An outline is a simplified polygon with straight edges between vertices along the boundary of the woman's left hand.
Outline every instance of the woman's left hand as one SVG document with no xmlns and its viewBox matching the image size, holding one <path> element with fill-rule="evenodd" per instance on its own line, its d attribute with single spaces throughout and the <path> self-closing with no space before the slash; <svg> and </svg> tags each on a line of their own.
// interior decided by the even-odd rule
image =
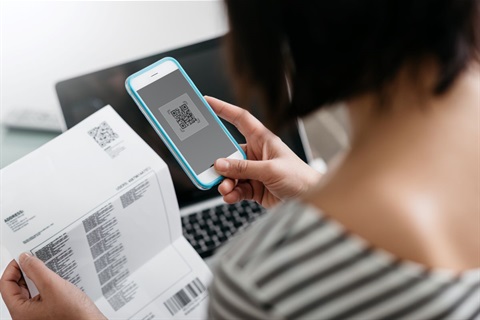
<svg viewBox="0 0 480 320">
<path fill-rule="evenodd" d="M 23 270 L 28 277 L 32 280 L 39 291 L 39 295 L 31 298 L 19 266 L 14 259 L 10 262 L 0 280 L 0 293 L 13 319 L 106 319 L 93 302 L 84 292 L 69 282 L 63 279 L 52 271 L 40 260 L 28 254 L 22 254 L 19 260 Z"/>
</svg>

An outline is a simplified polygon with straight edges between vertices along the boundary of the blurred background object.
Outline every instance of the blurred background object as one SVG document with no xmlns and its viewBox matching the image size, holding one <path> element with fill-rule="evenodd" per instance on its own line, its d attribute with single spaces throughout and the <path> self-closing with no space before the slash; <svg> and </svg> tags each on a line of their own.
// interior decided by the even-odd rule
<svg viewBox="0 0 480 320">
<path fill-rule="evenodd" d="M 341 151 L 349 147 L 349 136 L 350 132 L 349 128 L 347 112 L 343 103 L 340 103 L 320 110 L 303 120 L 307 134 L 307 136 L 315 136 L 315 139 L 309 139 L 312 150 L 313 158 L 322 158 L 327 164 Z"/>
<path fill-rule="evenodd" d="M 54 83 L 60 80 L 117 64 L 222 34 L 226 32 L 226 24 L 223 12 L 223 5 L 220 1 L 102 2 L 66 2 L 44 1 L 27 2 L 21 1 L 2 1 L 1 15 L 2 61 L 2 105 L 0 118 L 4 120 L 12 109 L 33 109 L 60 116 L 54 89 Z"/>
<path fill-rule="evenodd" d="M 44 130 L 58 132 L 65 128 L 54 86 L 58 81 L 143 57 L 224 34 L 228 30 L 222 1 L 203 1 L 62 2 L 54 1 L 0 1 L 1 70 L 0 131 L 0 167 L 4 167 L 52 138 L 55 134 L 39 132 Z M 37 130 L 34 135 L 21 132 L 26 128 Z"/>
</svg>

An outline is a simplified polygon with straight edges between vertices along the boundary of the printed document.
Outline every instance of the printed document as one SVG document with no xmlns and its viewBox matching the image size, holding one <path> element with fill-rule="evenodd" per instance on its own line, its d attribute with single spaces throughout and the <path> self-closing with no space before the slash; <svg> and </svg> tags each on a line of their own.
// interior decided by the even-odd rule
<svg viewBox="0 0 480 320">
<path fill-rule="evenodd" d="M 212 278 L 210 270 L 182 235 L 180 215 L 172 181 L 166 164 L 125 122 L 109 105 L 99 111 L 57 138 L 30 154 L 0 171 L 2 184 L 0 210 L 2 214 L 1 229 L 1 242 L 15 258 L 23 252 L 29 252 L 45 262 L 48 267 L 86 292 L 108 319 L 205 318 L 208 294 L 206 289 Z M 30 291 L 34 297 L 38 292 L 30 280 L 26 279 Z"/>
</svg>

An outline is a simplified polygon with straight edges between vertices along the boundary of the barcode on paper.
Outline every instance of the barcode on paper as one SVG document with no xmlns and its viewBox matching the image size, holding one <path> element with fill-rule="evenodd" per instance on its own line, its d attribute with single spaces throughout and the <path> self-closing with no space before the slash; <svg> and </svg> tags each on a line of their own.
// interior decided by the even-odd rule
<svg viewBox="0 0 480 320">
<path fill-rule="evenodd" d="M 176 293 L 174 295 L 164 302 L 164 304 L 169 311 L 172 316 L 176 314 L 179 311 L 183 309 L 187 306 L 199 296 L 206 291 L 206 288 L 198 278 L 196 278 L 182 289 Z"/>
</svg>

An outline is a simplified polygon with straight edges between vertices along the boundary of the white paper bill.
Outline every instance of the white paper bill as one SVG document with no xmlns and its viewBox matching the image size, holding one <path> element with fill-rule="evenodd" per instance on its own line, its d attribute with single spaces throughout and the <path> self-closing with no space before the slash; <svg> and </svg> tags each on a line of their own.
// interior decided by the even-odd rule
<svg viewBox="0 0 480 320">
<path fill-rule="evenodd" d="M 175 318 L 205 318 L 208 295 L 206 289 L 212 278 L 210 270 L 182 235 L 180 215 L 171 178 L 166 164 L 123 120 L 111 107 L 107 106 L 57 138 L 30 154 L 0 171 L 2 182 L 0 209 L 2 243 L 15 258 L 22 252 L 29 252 L 44 261 L 48 267 L 86 292 L 108 318 L 136 319 Z M 38 293 L 32 282 L 26 279 L 33 296 Z"/>
</svg>

